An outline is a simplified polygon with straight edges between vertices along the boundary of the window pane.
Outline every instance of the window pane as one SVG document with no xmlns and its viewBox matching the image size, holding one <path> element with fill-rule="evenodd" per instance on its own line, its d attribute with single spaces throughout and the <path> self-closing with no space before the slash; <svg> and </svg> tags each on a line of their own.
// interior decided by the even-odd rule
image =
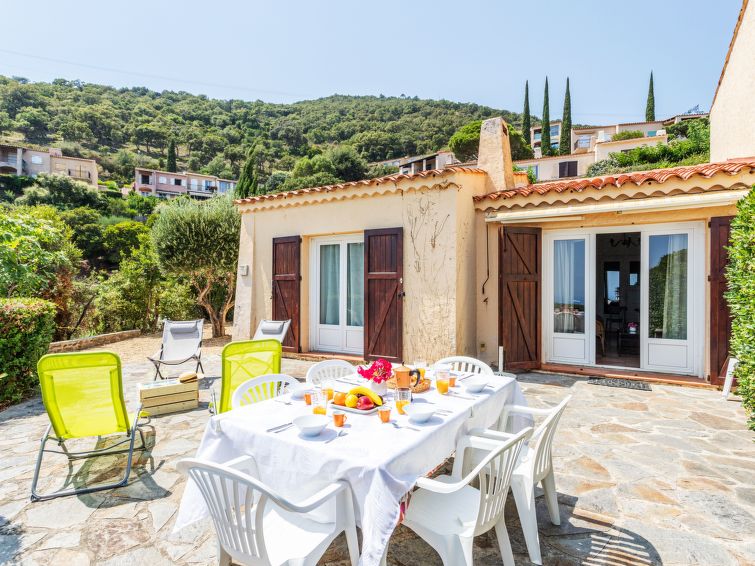
<svg viewBox="0 0 755 566">
<path fill-rule="evenodd" d="M 648 337 L 685 340 L 687 336 L 687 272 L 688 238 L 687 234 L 649 236 L 649 322 Z"/>
<path fill-rule="evenodd" d="M 364 310 L 364 256 L 363 243 L 348 243 L 348 251 L 347 296 L 347 326 L 363 326 Z"/>
<path fill-rule="evenodd" d="M 585 280 L 585 240 L 559 240 L 554 242 L 554 332 L 563 333 L 584 334 Z"/>
<path fill-rule="evenodd" d="M 339 325 L 339 285 L 340 263 L 340 244 L 320 245 L 320 324 Z"/>
</svg>

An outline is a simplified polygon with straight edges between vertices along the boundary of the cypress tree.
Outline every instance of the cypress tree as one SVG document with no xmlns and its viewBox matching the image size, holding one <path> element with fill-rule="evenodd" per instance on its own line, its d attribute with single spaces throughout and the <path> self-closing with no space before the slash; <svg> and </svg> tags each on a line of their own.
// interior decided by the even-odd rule
<svg viewBox="0 0 755 566">
<path fill-rule="evenodd" d="M 569 155 L 571 152 L 571 132 L 572 126 L 571 111 L 570 88 L 569 78 L 567 76 L 566 88 L 562 118 L 559 152 L 562 155 Z"/>
<path fill-rule="evenodd" d="M 655 113 L 654 90 L 654 86 L 653 73 L 651 70 L 649 85 L 646 107 L 645 118 L 647 122 L 655 121 Z"/>
<path fill-rule="evenodd" d="M 166 168 L 168 172 L 177 172 L 177 158 L 175 140 L 171 138 L 168 145 L 167 152 L 167 159 Z"/>
<path fill-rule="evenodd" d="M 528 81 L 526 81 L 525 86 L 525 91 L 524 104 L 522 126 L 522 133 L 525 140 L 528 145 L 531 145 L 531 121 L 529 101 Z"/>
<path fill-rule="evenodd" d="M 242 168 L 240 176 L 235 189 L 235 194 L 236 198 L 247 198 L 253 194 L 253 182 L 256 177 L 256 167 L 254 151 L 251 151 L 248 156 Z"/>
<path fill-rule="evenodd" d="M 544 93 L 544 97 L 541 130 L 541 151 L 543 156 L 551 155 L 550 127 L 549 108 L 549 95 L 548 78 L 546 77 Z"/>
</svg>

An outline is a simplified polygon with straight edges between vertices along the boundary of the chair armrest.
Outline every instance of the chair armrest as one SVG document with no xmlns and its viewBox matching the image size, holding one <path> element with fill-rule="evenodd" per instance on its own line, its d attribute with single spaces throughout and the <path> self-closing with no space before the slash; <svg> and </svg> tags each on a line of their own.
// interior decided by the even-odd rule
<svg viewBox="0 0 755 566">
<path fill-rule="evenodd" d="M 515 437 L 515 434 L 503 432 L 491 429 L 474 428 L 467 432 L 469 435 L 492 439 L 506 441 L 504 440 L 509 440 Z"/>
<path fill-rule="evenodd" d="M 541 409 L 518 405 L 505 405 L 503 411 L 504 415 L 514 413 L 534 415 L 545 416 L 549 415 L 553 409 Z"/>
<path fill-rule="evenodd" d="M 256 462 L 251 456 L 244 455 L 223 463 L 223 465 L 251 476 L 255 478 L 259 478 L 259 473 Z"/>
<path fill-rule="evenodd" d="M 312 511 L 343 490 L 348 488 L 348 484 L 343 481 L 338 481 L 329 485 L 302 501 L 295 503 L 286 500 L 276 499 L 275 502 L 279 505 L 291 511 L 301 513 L 306 513 Z"/>
<path fill-rule="evenodd" d="M 468 482 L 463 481 L 459 481 L 448 483 L 425 477 L 421 477 L 416 481 L 416 486 L 426 490 L 441 494 L 447 494 L 456 492 L 466 486 Z"/>
<path fill-rule="evenodd" d="M 160 349 L 151 356 L 147 356 L 150 361 L 157 362 L 161 361 L 162 351 L 163 351 L 162 346 Z"/>
</svg>

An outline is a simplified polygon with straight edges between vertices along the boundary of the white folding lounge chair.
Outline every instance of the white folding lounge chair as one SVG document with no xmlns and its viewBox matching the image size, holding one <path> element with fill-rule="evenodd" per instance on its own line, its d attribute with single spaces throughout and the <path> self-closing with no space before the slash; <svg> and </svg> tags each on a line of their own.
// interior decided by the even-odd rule
<svg viewBox="0 0 755 566">
<path fill-rule="evenodd" d="M 160 369 L 160 365 L 179 365 L 194 360 L 197 365 L 195 371 L 203 370 L 201 362 L 201 352 L 203 325 L 204 319 L 188 321 L 164 321 L 163 333 L 161 349 L 155 354 L 147 358 L 155 365 L 156 371 L 154 379 L 163 378 Z"/>
<path fill-rule="evenodd" d="M 285 338 L 291 323 L 291 319 L 279 321 L 271 320 L 261 320 L 256 330 L 253 340 L 260 340 L 275 339 L 282 343 Z"/>
</svg>

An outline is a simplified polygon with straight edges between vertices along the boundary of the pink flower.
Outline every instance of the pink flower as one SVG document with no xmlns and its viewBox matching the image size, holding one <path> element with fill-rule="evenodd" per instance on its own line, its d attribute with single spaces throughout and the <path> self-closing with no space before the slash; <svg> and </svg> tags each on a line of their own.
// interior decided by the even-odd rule
<svg viewBox="0 0 755 566">
<path fill-rule="evenodd" d="M 392 367 L 391 363 L 384 359 L 378 359 L 367 368 L 359 367 L 357 371 L 364 378 L 377 384 L 383 383 L 392 377 Z"/>
</svg>

